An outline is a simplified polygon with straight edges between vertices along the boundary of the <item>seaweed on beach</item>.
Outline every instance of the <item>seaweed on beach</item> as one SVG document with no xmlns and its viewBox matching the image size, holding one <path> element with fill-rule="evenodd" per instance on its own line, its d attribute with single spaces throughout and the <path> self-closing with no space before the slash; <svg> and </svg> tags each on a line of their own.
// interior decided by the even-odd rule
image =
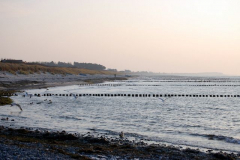
<svg viewBox="0 0 240 160">
<path fill-rule="evenodd" d="M 58 154 L 70 157 L 67 159 L 91 159 L 95 157 L 107 159 L 135 159 L 133 158 L 142 159 L 166 159 L 171 160 L 175 159 L 188 160 L 197 160 L 201 159 L 210 160 L 236 160 L 240 159 L 239 155 L 226 153 L 222 152 L 214 153 L 205 153 L 198 150 L 190 149 L 180 149 L 172 146 L 158 145 L 148 145 L 143 142 L 136 143 L 125 139 L 109 139 L 105 137 L 95 137 L 90 135 L 86 136 L 78 134 L 71 134 L 64 131 L 60 132 L 54 132 L 35 130 L 35 131 L 23 128 L 20 129 L 6 128 L 2 126 L 0 129 L 0 138 L 2 142 L 6 145 L 16 145 L 20 148 L 31 146 L 31 148 L 37 148 L 37 150 L 40 145 L 46 153 L 43 154 L 46 156 L 51 152 L 57 154 Z M 6 157 L 0 157 L 1 158 L 8 158 Z"/>
</svg>

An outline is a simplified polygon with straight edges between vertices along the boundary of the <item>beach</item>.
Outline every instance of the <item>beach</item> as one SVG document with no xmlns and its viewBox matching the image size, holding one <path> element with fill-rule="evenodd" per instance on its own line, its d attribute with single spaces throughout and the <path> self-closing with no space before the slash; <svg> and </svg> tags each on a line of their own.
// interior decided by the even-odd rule
<svg viewBox="0 0 240 160">
<path fill-rule="evenodd" d="M 127 78 L 123 75 L 116 75 L 116 78 L 114 75 L 98 74 L 94 75 L 88 74 L 81 75 L 65 74 L 66 75 L 58 74 L 42 73 L 38 74 L 38 73 L 26 75 L 21 74 L 17 74 L 15 75 L 8 72 L 0 71 L 0 89 L 3 90 L 18 90 L 31 89 L 35 89 L 51 87 L 60 86 L 75 85 L 91 83 L 101 83 L 105 81 L 120 80 L 126 80 Z"/>
<path fill-rule="evenodd" d="M 111 139 L 104 137 L 95 137 L 89 134 L 82 135 L 78 133 L 74 134 L 70 134 L 64 131 L 58 132 L 53 132 L 27 129 L 23 128 L 19 129 L 6 128 L 2 126 L 0 128 L 0 146 L 1 150 L 0 157 L 2 159 L 156 159 L 169 160 L 173 159 L 186 160 L 192 160 L 196 159 L 207 160 L 209 159 L 214 160 L 214 159 L 229 160 L 239 159 L 239 155 L 224 153 L 225 152 L 211 153 L 211 150 L 207 153 L 201 152 L 198 150 L 194 150 L 189 148 L 183 149 L 171 146 L 159 145 L 148 145 L 143 142 L 134 143 L 134 142 L 124 139 Z"/>
<path fill-rule="evenodd" d="M 53 131 L 39 129 L 28 127 L 30 128 L 14 128 L 2 126 L 0 128 L 0 144 L 1 151 L 0 158 L 3 159 L 184 159 L 188 160 L 193 159 L 240 159 L 239 154 L 235 153 L 215 152 L 211 150 L 204 152 L 197 149 L 183 148 L 176 146 L 156 144 L 149 145 L 142 141 L 137 141 L 129 140 L 126 138 L 117 137 L 111 138 L 103 136 L 98 136 L 87 133 L 69 133 L 65 130 Z M 75 85 L 93 83 L 101 83 L 105 81 L 120 80 L 126 80 L 125 76 L 117 76 L 117 78 L 112 75 L 90 75 L 82 76 L 68 75 L 36 74 L 25 76 L 27 75 L 13 75 L 6 73 L 5 74 L 1 73 L 1 89 L 6 90 L 14 90 L 37 89 L 58 86 Z M 2 119 L 2 124 L 6 121 L 10 121 L 13 119 Z"/>
</svg>

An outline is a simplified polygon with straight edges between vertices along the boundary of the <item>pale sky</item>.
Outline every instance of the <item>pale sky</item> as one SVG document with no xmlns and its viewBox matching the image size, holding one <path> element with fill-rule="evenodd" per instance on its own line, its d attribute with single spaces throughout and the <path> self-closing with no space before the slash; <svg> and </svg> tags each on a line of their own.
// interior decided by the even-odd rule
<svg viewBox="0 0 240 160">
<path fill-rule="evenodd" d="M 240 0 L 0 0 L 0 58 L 22 59 L 26 61 L 42 61 L 85 62 L 102 64 L 108 68 L 114 68 L 120 70 L 129 69 L 133 71 L 147 71 L 171 73 L 182 73 L 219 72 L 230 75 L 240 75 Z"/>
</svg>

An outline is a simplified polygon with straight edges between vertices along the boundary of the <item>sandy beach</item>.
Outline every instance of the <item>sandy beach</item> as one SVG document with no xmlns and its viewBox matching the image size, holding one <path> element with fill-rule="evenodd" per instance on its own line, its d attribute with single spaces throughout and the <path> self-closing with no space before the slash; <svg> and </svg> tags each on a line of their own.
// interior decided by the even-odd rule
<svg viewBox="0 0 240 160">
<path fill-rule="evenodd" d="M 108 138 L 103 136 L 99 137 L 94 136 L 89 133 L 79 133 L 71 134 L 64 131 L 52 132 L 40 129 L 34 130 L 30 128 L 9 128 L 2 126 L 0 128 L 0 159 L 157 159 L 170 160 L 177 159 L 181 160 L 204 159 L 208 160 L 209 159 L 213 160 L 217 159 L 226 160 L 240 160 L 240 155 L 236 153 L 212 152 L 212 150 L 205 152 L 196 149 L 184 148 L 173 146 L 159 145 L 148 145 L 141 141 L 137 142 L 131 141 L 120 136 L 117 138 Z M 48 73 L 46 74 L 18 75 L 14 75 L 4 72 L 0 72 L 0 76 L 1 90 L 16 90 L 33 89 L 50 87 L 67 85 L 71 85 L 89 83 L 100 83 L 105 81 L 118 80 L 126 80 L 125 76 L 119 74 L 115 79 L 114 75 L 88 75 L 84 76 L 78 75 L 53 75 Z M 10 121 L 13 119 L 1 119 L 2 122 L 6 121 Z"/>
<path fill-rule="evenodd" d="M 16 75 L 6 72 L 0 71 L 0 89 L 3 90 L 15 90 L 34 89 L 43 88 L 59 86 L 76 85 L 90 83 L 101 83 L 105 81 L 120 80 L 126 80 L 127 78 L 123 75 L 117 75 L 116 77 L 113 75 L 103 75 L 105 74 L 99 75 L 101 74 L 92 75 L 88 74 L 84 75 L 70 75 L 72 74 L 67 75 L 55 74 L 45 73 L 24 75 L 22 74 L 16 74 Z"/>
</svg>

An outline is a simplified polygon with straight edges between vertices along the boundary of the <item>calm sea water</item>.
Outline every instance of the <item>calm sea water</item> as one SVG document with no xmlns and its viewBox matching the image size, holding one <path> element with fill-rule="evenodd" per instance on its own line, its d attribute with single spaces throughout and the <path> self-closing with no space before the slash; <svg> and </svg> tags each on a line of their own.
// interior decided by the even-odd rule
<svg viewBox="0 0 240 160">
<path fill-rule="evenodd" d="M 101 134 L 106 134 L 113 137 L 118 137 L 119 132 L 123 131 L 127 139 L 138 141 L 142 139 L 149 143 L 163 143 L 193 147 L 204 149 L 209 149 L 240 152 L 240 97 L 171 97 L 163 102 L 160 98 L 154 97 L 104 97 L 88 96 L 75 98 L 71 97 L 54 96 L 48 97 L 21 97 L 25 93 L 21 93 L 12 99 L 23 107 L 23 111 L 19 112 L 17 106 L 10 107 L 6 106 L 1 107 L 0 114 L 0 118 L 5 118 L 14 119 L 14 121 L 0 121 L 1 125 L 16 127 L 24 127 L 39 128 L 51 130 L 64 130 L 70 132 Z M 200 94 L 208 95 L 212 94 L 219 95 L 240 95 L 240 78 L 221 78 L 219 83 L 219 78 L 201 78 L 181 77 L 150 77 L 140 77 L 126 81 L 106 82 L 107 86 L 79 86 L 79 85 L 60 87 L 55 87 L 47 89 L 41 89 L 27 90 L 27 92 L 33 94 L 37 93 L 42 94 L 50 93 L 55 94 L 82 94 L 80 93 L 89 94 L 190 94 Z M 108 86 L 110 83 L 119 86 Z M 166 80 L 171 80 L 171 82 L 166 82 Z M 49 105 L 49 100 L 53 101 Z"/>
</svg>

